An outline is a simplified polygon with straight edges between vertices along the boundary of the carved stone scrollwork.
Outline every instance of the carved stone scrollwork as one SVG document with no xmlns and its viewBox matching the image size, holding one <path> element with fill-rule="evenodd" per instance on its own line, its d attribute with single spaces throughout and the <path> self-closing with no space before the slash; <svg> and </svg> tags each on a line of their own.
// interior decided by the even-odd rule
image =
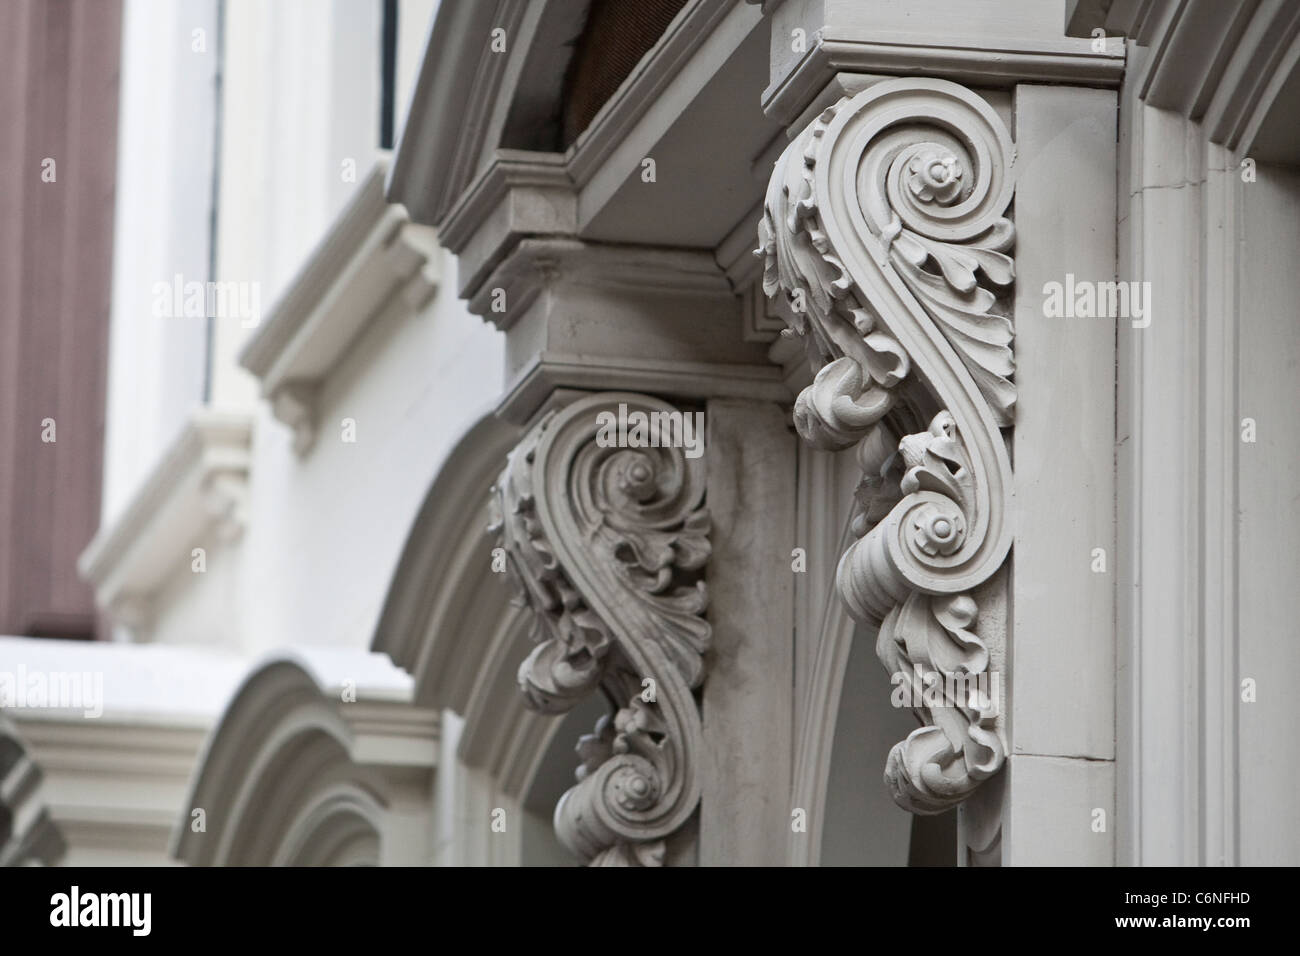
<svg viewBox="0 0 1300 956">
<path fill-rule="evenodd" d="M 951 81 L 911 78 L 884 80 L 828 108 L 793 141 L 775 165 L 759 230 L 766 293 L 789 295 L 796 320 L 789 333 L 804 337 L 816 377 L 795 402 L 795 424 L 802 437 L 817 448 L 838 449 L 881 442 L 881 428 L 900 435 L 917 404 L 939 409 L 924 432 L 905 436 L 879 473 L 864 476 L 854 530 L 858 537 L 841 558 L 837 588 L 854 618 L 879 627 L 878 653 L 888 670 L 925 683 L 975 679 L 988 672 L 989 650 L 975 630 L 977 609 L 972 593 L 1001 567 L 1012 544 L 1008 510 L 1012 469 L 1001 429 L 1014 423 L 1013 327 L 1005 297 L 1014 280 L 1013 225 L 1006 215 L 1014 190 L 1014 148 L 1004 124 L 983 99 Z M 934 705 L 912 704 L 923 725 L 892 749 L 884 775 L 897 803 L 915 813 L 938 813 L 962 801 L 1002 765 L 1006 753 L 996 699 L 975 695 Z"/>
<path fill-rule="evenodd" d="M 529 705 L 545 713 L 563 713 L 599 687 L 613 710 L 578 745 L 577 784 L 563 795 L 554 814 L 560 842 L 591 865 L 661 865 L 666 839 L 690 817 L 699 801 L 700 718 L 693 691 L 702 684 L 711 631 L 703 616 L 707 602 L 703 573 L 710 551 L 704 463 L 673 447 L 604 447 L 598 439 L 602 411 L 617 416 L 620 404 L 655 421 L 655 413 L 681 414 L 656 398 L 628 393 L 601 393 L 548 413 L 513 450 L 495 488 L 493 525 L 525 603 L 535 613 L 534 649 L 519 669 L 519 683 Z"/>
</svg>

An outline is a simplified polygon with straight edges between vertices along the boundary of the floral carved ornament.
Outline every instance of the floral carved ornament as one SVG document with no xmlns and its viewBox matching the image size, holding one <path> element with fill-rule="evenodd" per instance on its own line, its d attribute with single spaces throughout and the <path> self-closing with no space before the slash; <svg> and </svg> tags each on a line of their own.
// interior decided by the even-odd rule
<svg viewBox="0 0 1300 956">
<path fill-rule="evenodd" d="M 598 393 L 546 414 L 513 450 L 495 487 L 493 533 L 497 535 L 521 597 L 533 613 L 535 648 L 519 668 L 519 684 L 530 706 L 548 715 L 566 712 L 587 696 L 601 692 L 611 710 L 578 745 L 578 781 L 557 803 L 554 826 L 561 843 L 590 865 L 662 865 L 668 839 L 690 817 L 699 801 L 700 716 L 693 692 L 703 682 L 711 629 L 704 617 L 708 597 L 702 574 L 710 552 L 703 458 L 687 456 L 683 447 L 613 448 L 597 440 L 600 416 L 622 408 L 649 415 L 678 413 L 660 399 L 629 393 Z"/>
<path fill-rule="evenodd" d="M 774 167 L 759 228 L 765 292 L 789 297 L 794 319 L 788 333 L 803 337 L 816 378 L 797 398 L 793 417 L 800 436 L 817 449 L 857 448 L 864 468 L 853 519 L 854 540 L 840 560 L 836 588 L 854 619 L 878 628 L 877 653 L 887 670 L 909 682 L 919 727 L 891 749 L 884 776 L 896 803 L 915 814 L 939 813 L 961 802 L 1004 764 L 1006 749 L 997 700 L 984 693 L 960 694 L 935 707 L 920 683 L 975 687 L 989 669 L 990 648 L 978 632 L 975 592 L 1001 568 L 1012 544 L 1009 521 L 1010 461 L 1002 431 L 1014 424 L 1013 328 L 1006 299 L 1014 281 L 1014 228 L 1008 214 L 1014 187 L 1014 147 L 1004 123 L 984 100 L 958 84 L 934 79 L 886 79 L 826 109 L 792 141 Z"/>
</svg>

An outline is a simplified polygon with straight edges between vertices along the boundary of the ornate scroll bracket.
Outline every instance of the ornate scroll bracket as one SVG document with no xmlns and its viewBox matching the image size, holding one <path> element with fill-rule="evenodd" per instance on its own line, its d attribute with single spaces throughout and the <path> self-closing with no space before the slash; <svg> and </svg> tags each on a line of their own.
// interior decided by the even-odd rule
<svg viewBox="0 0 1300 956">
<path fill-rule="evenodd" d="M 702 683 L 711 630 L 703 615 L 708 601 L 702 572 L 710 554 L 704 463 L 678 447 L 608 448 L 598 441 L 603 413 L 643 412 L 651 423 L 679 413 L 658 399 L 630 393 L 600 393 L 548 413 L 513 450 L 494 490 L 493 532 L 498 536 L 524 603 L 535 613 L 534 649 L 519 669 L 519 683 L 529 705 L 545 713 L 563 713 L 599 687 L 614 710 L 578 743 L 577 784 L 562 796 L 555 811 L 556 832 L 563 844 L 591 865 L 660 865 L 666 839 L 693 813 L 700 796 L 697 765 L 701 737 L 700 718 L 693 691 Z"/>
<path fill-rule="evenodd" d="M 878 655 L 891 672 L 924 685 L 986 679 L 990 652 L 976 631 L 975 590 L 994 576 L 1010 549 L 1011 467 L 1001 429 L 1014 423 L 1013 327 L 1006 295 L 1014 280 L 1014 227 L 1006 215 L 1014 189 L 1014 145 L 996 112 L 976 94 L 947 80 L 887 79 L 828 108 L 791 143 L 775 165 L 759 230 L 766 293 L 788 295 L 796 319 L 787 333 L 804 337 L 816 377 L 797 399 L 794 415 L 799 434 L 814 447 L 837 450 L 857 445 L 866 473 L 858 492 L 854 542 L 839 561 L 837 589 L 854 618 L 879 627 Z M 996 699 L 978 693 L 911 705 L 923 726 L 893 748 L 884 774 L 898 805 L 915 813 L 938 813 L 964 800 L 1003 764 L 1006 750 Z M 904 436 L 883 464 L 868 461 L 886 436 L 904 434 L 919 422 L 924 430 Z"/>
</svg>

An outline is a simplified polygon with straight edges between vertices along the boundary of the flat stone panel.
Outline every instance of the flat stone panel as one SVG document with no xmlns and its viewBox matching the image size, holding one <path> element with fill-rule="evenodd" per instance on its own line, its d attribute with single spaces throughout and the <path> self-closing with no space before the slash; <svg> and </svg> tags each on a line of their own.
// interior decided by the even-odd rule
<svg viewBox="0 0 1300 956">
<path fill-rule="evenodd" d="M 707 501 L 712 520 L 712 554 L 708 568 L 709 618 L 713 631 L 712 660 L 704 687 L 702 711 L 704 741 L 699 865 L 783 865 L 791 822 L 790 792 L 793 730 L 793 659 L 794 581 L 789 559 L 795 536 L 795 448 L 785 412 L 776 404 L 715 399 L 708 404 L 705 454 L 709 465 Z"/>
<path fill-rule="evenodd" d="M 1018 171 L 1016 199 L 1016 381 L 1018 394 L 1014 443 L 1016 537 L 1013 552 L 1013 622 L 1010 635 L 1011 697 L 1010 743 L 1012 752 L 1111 759 L 1114 754 L 1114 446 L 1115 319 L 1046 317 L 1044 285 L 1075 280 L 1108 281 L 1115 279 L 1115 177 L 1116 97 L 1111 91 L 1024 85 L 1017 88 L 1015 106 Z M 1093 571 L 1097 548 L 1105 550 L 1106 572 Z"/>
<path fill-rule="evenodd" d="M 1114 762 L 1014 754 L 1007 762 L 1008 785 L 1014 799 L 1004 819 L 1002 864 L 1012 866 L 1112 866 L 1114 862 Z"/>
<path fill-rule="evenodd" d="M 1300 434 L 1294 417 L 1300 404 L 1300 342 L 1296 306 L 1300 283 L 1295 263 L 1300 243 L 1300 225 L 1295 212 L 1300 203 L 1300 174 L 1292 167 L 1259 165 L 1257 182 L 1244 185 L 1242 271 L 1240 304 L 1238 397 L 1240 417 L 1255 419 L 1255 442 L 1240 442 L 1238 453 L 1238 680 L 1253 679 L 1255 702 L 1243 702 L 1239 686 L 1231 703 L 1238 711 L 1238 804 L 1241 865 L 1295 865 L 1300 856 L 1300 819 L 1295 803 L 1300 786 L 1300 763 L 1296 762 L 1294 737 L 1300 709 L 1292 680 L 1300 670 L 1300 641 L 1296 640 L 1295 623 L 1300 617 L 1300 591 L 1294 583 L 1300 564 L 1300 480 L 1294 464 L 1300 460 Z"/>
</svg>

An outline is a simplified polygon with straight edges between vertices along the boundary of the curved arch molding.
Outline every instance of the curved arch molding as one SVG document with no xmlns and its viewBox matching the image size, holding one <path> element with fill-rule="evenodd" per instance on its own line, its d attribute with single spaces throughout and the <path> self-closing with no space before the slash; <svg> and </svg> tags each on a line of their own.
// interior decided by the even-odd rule
<svg viewBox="0 0 1300 956">
<path fill-rule="evenodd" d="M 425 844 L 412 824 L 430 811 L 420 799 L 430 786 L 438 729 L 437 713 L 411 704 L 411 680 L 381 655 L 314 648 L 280 652 L 254 667 L 234 695 L 205 745 L 173 835 L 172 855 L 187 864 L 213 866 L 411 865 L 424 860 Z"/>
<path fill-rule="evenodd" d="M 645 414 L 653 429 L 658 416 L 683 414 L 658 398 L 622 392 L 592 394 L 546 414 L 511 452 L 495 488 L 492 533 L 497 535 L 520 595 L 533 615 L 535 648 L 518 669 L 519 685 L 530 707 L 547 714 L 563 713 L 591 693 L 604 692 L 613 709 L 578 745 L 577 783 L 558 802 L 554 820 L 559 841 L 591 865 L 661 865 L 666 851 L 666 840 L 690 818 L 699 802 L 700 716 L 694 692 L 703 682 L 711 630 L 703 615 L 708 601 L 703 574 L 710 552 L 704 461 L 673 447 L 624 448 L 603 440 L 602 425 L 611 416 Z"/>
<path fill-rule="evenodd" d="M 1003 430 L 1015 421 L 1013 328 L 1008 297 L 1014 281 L 1014 228 L 1008 213 L 1014 191 L 1015 147 L 995 110 L 971 90 L 943 79 L 886 79 L 824 110 L 787 148 L 774 167 L 759 228 L 765 292 L 788 296 L 793 314 L 790 333 L 803 338 L 816 376 L 795 402 L 795 425 L 804 441 L 831 451 L 858 446 L 860 460 L 880 460 L 872 449 L 885 441 L 895 448 L 880 468 L 866 470 L 857 494 L 854 540 L 840 559 L 836 587 L 853 618 L 878 628 L 877 653 L 923 725 L 891 749 L 884 777 L 898 805 L 917 814 L 939 813 L 959 803 L 1004 765 L 1006 746 L 997 694 L 988 693 L 990 648 L 978 632 L 976 593 L 1003 566 L 1012 542 L 1009 508 L 1012 472 Z"/>
</svg>

